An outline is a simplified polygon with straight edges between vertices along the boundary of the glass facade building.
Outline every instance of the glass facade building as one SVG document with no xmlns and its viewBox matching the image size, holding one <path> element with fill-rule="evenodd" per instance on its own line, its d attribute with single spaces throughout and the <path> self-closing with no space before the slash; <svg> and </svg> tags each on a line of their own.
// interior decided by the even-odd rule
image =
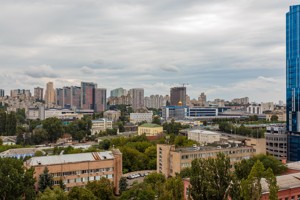
<svg viewBox="0 0 300 200">
<path fill-rule="evenodd" d="M 286 98 L 287 120 L 288 142 L 288 161 L 300 161 L 300 5 L 294 5 L 296 6 L 291 6 L 289 11 L 286 15 Z"/>
</svg>

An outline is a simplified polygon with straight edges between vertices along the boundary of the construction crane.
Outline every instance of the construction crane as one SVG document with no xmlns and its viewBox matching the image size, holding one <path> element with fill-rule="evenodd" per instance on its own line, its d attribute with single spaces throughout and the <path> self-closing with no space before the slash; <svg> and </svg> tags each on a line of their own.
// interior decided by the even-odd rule
<svg viewBox="0 0 300 200">
<path fill-rule="evenodd" d="M 182 83 L 183 88 L 184 87 L 190 84 L 188 83 Z"/>
</svg>

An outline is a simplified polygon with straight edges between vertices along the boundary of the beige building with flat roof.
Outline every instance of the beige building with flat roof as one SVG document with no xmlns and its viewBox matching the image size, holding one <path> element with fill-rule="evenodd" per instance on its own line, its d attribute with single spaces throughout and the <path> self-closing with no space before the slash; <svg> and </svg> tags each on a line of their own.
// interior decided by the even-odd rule
<svg viewBox="0 0 300 200">
<path fill-rule="evenodd" d="M 150 136 L 155 136 L 159 135 L 163 133 L 163 127 L 159 125 L 155 124 L 146 123 L 141 125 L 138 128 L 138 135 L 143 135 L 144 133 L 147 137 Z"/>
<path fill-rule="evenodd" d="M 36 187 L 38 187 L 39 176 L 43 173 L 44 169 L 47 167 L 54 180 L 54 185 L 58 185 L 60 180 L 62 180 L 66 187 L 67 192 L 76 186 L 79 187 L 83 187 L 90 181 L 95 181 L 99 180 L 103 177 L 107 178 L 112 181 L 114 186 L 115 192 L 117 195 L 119 192 L 119 181 L 122 175 L 122 154 L 117 148 L 111 151 L 86 153 L 77 154 L 59 155 L 51 156 L 33 157 L 28 160 L 24 162 L 25 167 L 28 168 L 33 167 L 35 171 L 34 176 L 36 179 Z"/>
<path fill-rule="evenodd" d="M 221 148 L 220 146 L 216 147 L 207 146 L 201 147 L 175 148 L 175 145 L 161 144 L 157 144 L 157 172 L 163 174 L 167 177 L 176 176 L 176 174 L 181 172 L 181 170 L 187 167 L 191 167 L 192 161 L 197 158 L 203 158 L 216 157 L 217 153 L 223 153 L 229 157 L 232 165 L 236 162 L 238 162 L 244 159 L 248 159 L 256 154 L 256 150 L 252 147 L 242 146 L 244 147 L 233 147 Z"/>
<path fill-rule="evenodd" d="M 207 144 L 217 142 L 219 142 L 221 138 L 221 135 L 222 134 L 211 131 L 203 130 L 193 130 L 188 132 L 188 139 L 193 140 L 201 144 Z"/>
</svg>

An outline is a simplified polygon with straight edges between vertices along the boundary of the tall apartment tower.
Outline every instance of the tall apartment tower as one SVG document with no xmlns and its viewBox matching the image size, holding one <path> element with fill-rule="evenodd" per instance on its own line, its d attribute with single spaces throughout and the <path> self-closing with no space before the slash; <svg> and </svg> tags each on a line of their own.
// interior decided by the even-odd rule
<svg viewBox="0 0 300 200">
<path fill-rule="evenodd" d="M 42 101 L 43 99 L 43 93 L 44 89 L 39 87 L 35 87 L 37 88 L 34 88 L 34 98 L 37 100 Z"/>
<path fill-rule="evenodd" d="M 4 97 L 5 95 L 5 91 L 2 89 L 0 89 L 0 97 Z"/>
<path fill-rule="evenodd" d="M 64 107 L 63 96 L 63 89 L 61 88 L 56 88 L 56 99 L 55 97 L 56 101 L 56 105 L 63 107 Z"/>
<path fill-rule="evenodd" d="M 106 89 L 104 88 L 95 88 L 95 95 L 94 108 L 95 112 L 102 112 L 106 110 Z"/>
<path fill-rule="evenodd" d="M 173 106 L 177 106 L 179 105 L 186 106 L 186 87 L 174 87 L 170 89 L 170 105 Z"/>
<path fill-rule="evenodd" d="M 131 104 L 133 109 L 136 110 L 144 107 L 144 89 L 142 88 L 134 88 L 129 90 L 129 93 L 131 97 Z"/>
<path fill-rule="evenodd" d="M 55 98 L 56 98 L 54 87 L 53 82 L 48 82 L 46 86 L 45 96 L 44 100 L 45 98 L 45 101 L 46 105 L 50 106 L 54 104 L 56 104 Z"/>
<path fill-rule="evenodd" d="M 300 161 L 300 102 L 300 64 L 299 60 L 300 54 L 300 5 L 296 5 L 294 6 L 290 6 L 290 10 L 286 15 L 286 103 L 287 119 L 288 143 L 288 148 L 287 152 L 289 161 Z"/>
<path fill-rule="evenodd" d="M 95 88 L 97 88 L 97 84 L 90 82 L 81 82 L 81 108 L 84 109 L 90 109 L 94 110 L 94 106 L 95 92 Z"/>
<path fill-rule="evenodd" d="M 75 107 L 79 109 L 81 106 L 81 87 L 73 86 L 71 88 L 71 108 L 74 108 Z"/>
<path fill-rule="evenodd" d="M 115 88 L 117 89 L 111 90 L 110 95 L 112 97 L 117 97 L 126 96 L 127 95 L 127 91 L 125 89 L 121 88 Z"/>
</svg>

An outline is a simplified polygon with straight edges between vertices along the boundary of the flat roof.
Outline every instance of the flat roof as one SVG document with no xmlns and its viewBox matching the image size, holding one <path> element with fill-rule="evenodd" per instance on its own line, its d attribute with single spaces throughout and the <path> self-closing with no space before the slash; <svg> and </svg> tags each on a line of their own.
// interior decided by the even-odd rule
<svg viewBox="0 0 300 200">
<path fill-rule="evenodd" d="M 5 151 L 1 153 L 0 152 L 0 157 L 14 156 L 19 155 L 31 154 L 35 154 L 38 151 L 40 151 L 40 149 L 34 148 L 18 148 L 14 149 L 10 149 Z"/>
<path fill-rule="evenodd" d="M 142 127 L 153 128 L 162 127 L 162 126 L 155 124 L 149 123 L 145 123 L 141 125 L 138 127 Z"/>
<path fill-rule="evenodd" d="M 203 134 L 212 135 L 221 135 L 221 134 L 216 132 L 205 130 L 201 130 L 197 129 L 199 130 L 194 130 L 188 131 L 188 134 L 191 133 Z"/>
<path fill-rule="evenodd" d="M 280 176 L 276 176 L 277 184 L 279 188 L 279 191 L 295 188 L 296 188 L 300 187 L 300 173 L 295 173 L 293 174 L 284 175 Z M 262 189 L 262 193 L 269 193 L 269 190 L 268 185 L 265 179 L 262 179 L 261 181 Z"/>
<path fill-rule="evenodd" d="M 83 153 L 75 154 L 59 155 L 51 156 L 33 157 L 26 161 L 26 164 L 30 166 L 47 165 L 52 165 L 70 163 L 85 162 L 89 161 L 106 160 L 114 159 L 114 155 L 111 151 L 107 151 L 105 152 L 101 152 Z"/>
</svg>

